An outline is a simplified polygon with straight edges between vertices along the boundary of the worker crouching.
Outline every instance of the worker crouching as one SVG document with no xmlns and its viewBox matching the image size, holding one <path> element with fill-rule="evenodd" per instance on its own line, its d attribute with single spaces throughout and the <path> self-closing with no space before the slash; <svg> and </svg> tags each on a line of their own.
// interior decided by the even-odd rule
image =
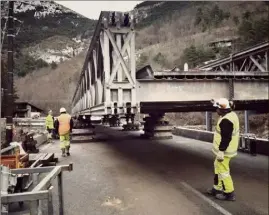
<svg viewBox="0 0 269 215">
<path fill-rule="evenodd" d="M 65 108 L 61 108 L 60 111 L 60 115 L 55 122 L 55 128 L 60 137 L 60 147 L 62 152 L 62 156 L 64 157 L 67 156 L 65 155 L 70 156 L 70 134 L 72 131 L 73 126 L 73 122 L 71 116 L 67 113 Z"/>
<path fill-rule="evenodd" d="M 222 98 L 217 101 L 213 101 L 214 107 L 217 107 L 217 112 L 219 116 L 214 135 L 212 151 L 216 157 L 214 164 L 214 171 L 215 175 L 214 180 L 214 185 L 212 189 L 208 190 L 208 194 L 215 196 L 217 199 L 224 200 L 234 201 L 235 199 L 234 187 L 232 178 L 230 174 L 230 160 L 237 155 L 238 146 L 239 142 L 239 121 L 238 117 L 236 113 L 232 111 L 234 105 L 226 99 Z"/>
</svg>

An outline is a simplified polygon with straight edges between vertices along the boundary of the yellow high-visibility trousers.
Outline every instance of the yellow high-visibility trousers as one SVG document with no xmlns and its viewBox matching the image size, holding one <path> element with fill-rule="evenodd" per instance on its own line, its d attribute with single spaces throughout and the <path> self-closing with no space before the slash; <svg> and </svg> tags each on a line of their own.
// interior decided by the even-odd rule
<svg viewBox="0 0 269 215">
<path fill-rule="evenodd" d="M 215 180 L 214 187 L 216 190 L 220 190 L 226 193 L 230 193 L 234 191 L 234 187 L 231 175 L 230 174 L 230 170 L 229 165 L 231 158 L 227 157 L 224 157 L 224 160 L 221 162 L 219 162 L 216 158 L 214 164 Z"/>
<path fill-rule="evenodd" d="M 64 148 L 70 147 L 70 133 L 68 133 L 64 135 L 60 135 L 60 148 L 62 149 L 66 149 Z"/>
</svg>

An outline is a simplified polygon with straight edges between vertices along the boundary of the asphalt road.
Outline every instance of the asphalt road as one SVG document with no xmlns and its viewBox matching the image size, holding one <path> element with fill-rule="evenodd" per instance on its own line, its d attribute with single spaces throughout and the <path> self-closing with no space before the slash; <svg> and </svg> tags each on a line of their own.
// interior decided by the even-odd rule
<svg viewBox="0 0 269 215">
<path fill-rule="evenodd" d="M 174 215 L 203 214 L 207 215 L 224 214 L 239 214 L 248 215 L 268 214 L 268 157 L 260 156 L 253 157 L 249 155 L 240 153 L 231 163 L 231 171 L 234 181 L 237 200 L 233 202 L 225 202 L 209 197 L 204 193 L 206 189 L 211 187 L 213 182 L 213 156 L 210 150 L 212 145 L 203 142 L 175 136 L 173 140 L 157 141 L 143 140 L 139 138 L 140 132 L 124 132 L 116 129 L 97 127 L 98 135 L 102 139 L 89 143 L 80 143 L 71 145 L 71 156 L 63 158 L 60 157 L 59 143 L 50 144 L 42 147 L 42 151 L 55 152 L 60 158 L 59 165 L 74 162 L 74 172 L 64 172 L 64 191 L 65 215 L 112 215 L 116 214 L 133 215 Z M 58 202 L 56 193 L 54 193 L 54 208 L 56 211 Z M 56 183 L 53 189 L 57 190 Z"/>
</svg>

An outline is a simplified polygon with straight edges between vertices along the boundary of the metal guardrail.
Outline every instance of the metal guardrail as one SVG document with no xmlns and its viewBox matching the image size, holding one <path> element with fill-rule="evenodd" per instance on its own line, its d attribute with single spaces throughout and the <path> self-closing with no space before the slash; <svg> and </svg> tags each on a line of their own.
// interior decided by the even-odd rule
<svg viewBox="0 0 269 215">
<path fill-rule="evenodd" d="M 269 150 L 268 152 L 269 146 L 268 144 L 269 140 L 267 139 L 262 138 L 258 138 L 254 135 L 256 134 L 244 133 L 246 134 L 240 134 L 240 138 L 238 150 L 245 153 L 249 153 L 250 155 L 255 156 L 258 154 L 269 155 Z M 185 137 L 199 140 L 212 143 L 213 141 L 214 132 L 210 131 L 200 130 L 188 128 L 179 127 L 175 128 L 173 134 L 178 135 Z"/>
<path fill-rule="evenodd" d="M 15 123 L 15 127 L 20 127 L 24 129 L 33 130 L 46 130 L 45 119 L 39 119 L 23 118 L 14 118 L 13 121 Z"/>
<path fill-rule="evenodd" d="M 64 209 L 63 186 L 63 178 L 62 171 L 73 171 L 73 165 L 71 162 L 69 165 L 65 165 L 53 167 L 44 167 L 30 168 L 12 169 L 10 174 L 33 174 L 33 183 L 34 187 L 32 191 L 28 192 L 11 194 L 3 195 L 1 197 L 1 201 L 2 205 L 7 205 L 11 203 L 29 201 L 30 203 L 30 215 L 36 215 L 40 214 L 45 215 L 45 214 L 50 215 L 54 215 L 54 210 L 52 200 L 52 191 L 53 187 L 52 184 L 53 180 L 57 177 L 58 185 L 59 207 L 58 206 L 59 215 L 64 215 Z M 49 173 L 41 180 L 38 184 L 39 174 L 42 173 Z M 44 201 L 47 201 L 47 209 L 43 214 L 43 205 Z M 8 210 L 4 213 L 1 214 L 8 214 Z"/>
<path fill-rule="evenodd" d="M 9 154 L 10 152 L 12 155 L 18 146 L 12 145 L 14 146 L 9 146 L 5 148 L 1 149 L 1 155 L 3 154 L 7 154 L 5 153 Z"/>
</svg>

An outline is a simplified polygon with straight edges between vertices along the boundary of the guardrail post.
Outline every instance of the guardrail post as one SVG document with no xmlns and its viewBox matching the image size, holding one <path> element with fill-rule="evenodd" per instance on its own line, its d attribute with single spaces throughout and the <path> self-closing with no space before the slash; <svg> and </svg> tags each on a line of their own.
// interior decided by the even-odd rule
<svg viewBox="0 0 269 215">
<path fill-rule="evenodd" d="M 31 201 L 30 204 L 30 215 L 38 215 L 38 213 L 39 201 L 37 200 L 33 201 Z"/>
<path fill-rule="evenodd" d="M 250 111 L 246 110 L 244 112 L 244 118 L 245 132 L 246 134 L 249 133 L 249 112 Z"/>
<path fill-rule="evenodd" d="M 31 201 L 30 204 L 30 215 L 38 215 L 38 211 L 40 206 L 41 205 L 39 200 L 34 200 L 36 201 Z M 32 173 L 33 187 L 35 187 L 38 183 L 38 175 L 39 174 L 35 173 L 33 175 Z"/>
<path fill-rule="evenodd" d="M 210 112 L 206 111 L 206 130 L 208 131 L 212 131 L 212 112 Z"/>
<path fill-rule="evenodd" d="M 63 204 L 64 200 L 63 199 L 63 184 L 62 175 L 62 171 L 58 176 L 58 187 L 59 203 L 59 215 L 64 215 Z"/>
<path fill-rule="evenodd" d="M 256 156 L 257 154 L 257 147 L 256 136 L 255 136 L 253 141 L 250 140 L 250 152 L 252 156 Z"/>
<path fill-rule="evenodd" d="M 52 191 L 53 187 L 52 185 L 49 189 L 48 202 L 48 215 L 53 215 L 54 214 L 53 211 L 53 206 Z"/>
</svg>

